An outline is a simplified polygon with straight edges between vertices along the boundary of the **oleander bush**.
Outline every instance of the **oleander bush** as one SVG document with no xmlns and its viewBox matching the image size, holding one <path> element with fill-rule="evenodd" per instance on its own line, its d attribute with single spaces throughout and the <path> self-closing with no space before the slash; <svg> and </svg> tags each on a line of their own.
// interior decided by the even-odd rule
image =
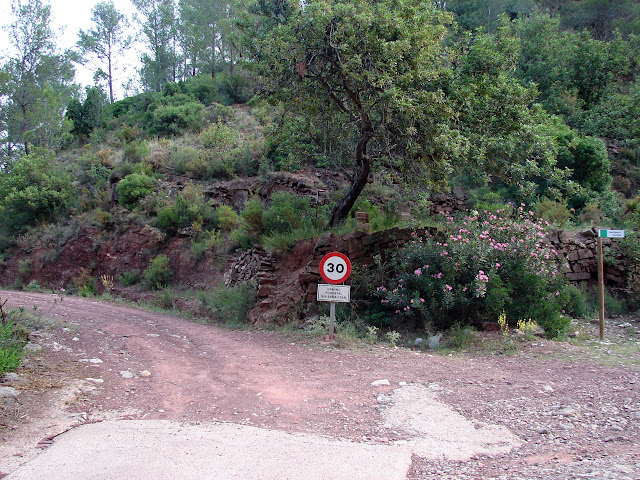
<svg viewBox="0 0 640 480">
<path fill-rule="evenodd" d="M 392 264 L 397 275 L 386 284 L 378 286 L 377 291 L 383 305 L 393 310 L 395 314 L 410 317 L 414 324 L 433 327 L 437 329 L 448 329 L 460 322 L 472 324 L 487 320 L 495 321 L 503 312 L 515 327 L 518 320 L 532 319 L 542 326 L 551 338 L 563 334 L 569 320 L 561 315 L 568 299 L 557 253 L 542 241 L 546 234 L 546 226 L 522 205 L 513 212 L 501 210 L 459 217 L 446 216 L 441 238 L 418 238 L 399 251 Z"/>
</svg>

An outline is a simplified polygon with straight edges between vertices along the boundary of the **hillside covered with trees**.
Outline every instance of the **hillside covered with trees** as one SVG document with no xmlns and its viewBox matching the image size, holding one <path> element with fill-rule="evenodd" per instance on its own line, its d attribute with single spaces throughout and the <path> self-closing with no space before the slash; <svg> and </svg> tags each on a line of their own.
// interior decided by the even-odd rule
<svg viewBox="0 0 640 480">
<path fill-rule="evenodd" d="M 96 4 L 91 25 L 79 32 L 76 49 L 60 52 L 50 23 L 51 8 L 44 0 L 20 0 L 13 3 L 14 22 L 9 29 L 11 45 L 0 68 L 0 269 L 18 249 L 47 248 L 51 257 L 86 224 L 114 237 L 133 227 L 149 227 L 166 240 L 188 229 L 192 262 L 198 262 L 207 252 L 245 250 L 259 243 L 280 252 L 297 239 L 353 230 L 355 211 L 368 211 L 373 227 L 440 225 L 448 234 L 456 230 L 480 243 L 490 230 L 497 240 L 505 225 L 531 241 L 535 228 L 523 220 L 529 212 L 543 225 L 573 228 L 600 226 L 637 230 L 640 212 L 640 4 L 630 0 L 384 0 L 313 0 L 302 3 L 283 0 L 132 0 L 138 16 L 128 19 L 111 0 Z M 510 321 L 558 315 L 578 294 L 547 278 L 550 266 L 521 262 L 503 274 L 501 257 L 477 259 L 477 253 L 460 250 L 442 284 L 407 287 L 407 300 L 387 293 L 372 315 L 386 318 L 403 311 L 446 328 L 454 322 L 448 317 L 494 318 L 507 309 Z M 489 228 L 460 230 L 462 224 L 428 215 L 431 197 L 453 191 L 464 191 L 472 204 L 471 222 L 501 219 Z M 260 186 L 287 172 L 305 172 L 333 180 L 314 186 L 316 197 L 284 191 L 261 195 Z M 151 290 L 172 283 L 167 260 L 158 254 L 145 269 L 114 280 L 123 284 L 144 280 Z M 404 252 L 405 265 L 415 277 L 443 255 L 440 242 L 428 251 Z M 213 186 L 246 178 L 252 195 L 238 203 L 211 196 Z M 144 47 L 136 79 L 118 78 L 118 65 L 136 42 Z M 563 300 L 534 312 L 515 306 L 524 288 L 540 299 L 556 291 Z M 94 69 L 96 85 L 82 90 L 75 82 L 75 67 L 83 62 Z M 98 293 L 91 266 L 85 266 L 85 277 L 70 287 L 82 293 Z M 437 286 L 445 295 L 431 301 L 430 308 L 411 310 L 408 299 L 419 301 Z M 127 79 L 137 93 L 118 100 L 116 86 Z M 624 246 L 630 258 L 640 259 L 636 238 L 631 233 Z M 629 288 L 640 289 L 640 268 L 629 270 Z M 475 263 L 471 278 L 461 277 L 457 265 Z M 532 243 L 523 250 L 535 257 L 549 255 Z M 139 37 L 129 35 L 128 24 L 134 25 Z M 25 279 L 31 266 L 24 264 Z"/>
</svg>

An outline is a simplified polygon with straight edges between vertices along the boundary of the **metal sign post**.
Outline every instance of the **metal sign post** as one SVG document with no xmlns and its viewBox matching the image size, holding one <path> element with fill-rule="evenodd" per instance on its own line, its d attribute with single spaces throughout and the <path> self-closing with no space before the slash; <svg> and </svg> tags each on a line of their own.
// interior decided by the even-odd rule
<svg viewBox="0 0 640 480">
<path fill-rule="evenodd" d="M 335 306 L 337 302 L 346 303 L 350 302 L 350 286 L 341 285 L 349 276 L 351 272 L 351 265 L 350 261 L 344 254 L 337 252 L 333 252 L 324 256 L 320 263 L 319 267 L 320 275 L 329 285 L 319 283 L 317 293 L 317 301 L 330 301 L 330 319 L 328 339 L 333 340 L 335 337 L 334 333 L 335 327 Z"/>
<path fill-rule="evenodd" d="M 605 300 L 604 277 L 604 272 L 603 249 L 602 238 L 625 238 L 625 230 L 611 230 L 601 229 L 598 231 L 597 246 L 598 281 L 599 311 L 599 337 L 600 341 L 604 341 L 605 325 Z"/>
</svg>

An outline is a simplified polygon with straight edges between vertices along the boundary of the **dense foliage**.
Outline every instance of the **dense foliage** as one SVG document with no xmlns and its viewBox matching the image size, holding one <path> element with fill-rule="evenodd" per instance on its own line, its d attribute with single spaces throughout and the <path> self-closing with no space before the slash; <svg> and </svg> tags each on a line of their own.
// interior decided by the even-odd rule
<svg viewBox="0 0 640 480">
<path fill-rule="evenodd" d="M 393 263 L 396 274 L 388 285 L 379 286 L 377 290 L 383 304 L 395 309 L 395 313 L 411 317 L 421 327 L 444 329 L 461 322 L 495 321 L 504 312 L 509 322 L 515 326 L 519 320 L 533 320 L 544 327 L 549 336 L 555 337 L 564 333 L 569 321 L 559 316 L 565 302 L 563 268 L 555 251 L 542 242 L 546 235 L 544 223 L 534 219 L 534 212 L 526 210 L 523 204 L 512 214 L 503 211 L 477 213 L 460 218 L 447 217 L 441 238 L 418 238 L 400 251 Z"/>
<path fill-rule="evenodd" d="M 70 177 L 55 160 L 53 152 L 46 150 L 38 150 L 24 156 L 0 173 L 0 215 L 3 219 L 2 228 L 11 233 L 19 233 L 41 221 L 54 221 L 70 207 L 73 189 Z"/>
</svg>

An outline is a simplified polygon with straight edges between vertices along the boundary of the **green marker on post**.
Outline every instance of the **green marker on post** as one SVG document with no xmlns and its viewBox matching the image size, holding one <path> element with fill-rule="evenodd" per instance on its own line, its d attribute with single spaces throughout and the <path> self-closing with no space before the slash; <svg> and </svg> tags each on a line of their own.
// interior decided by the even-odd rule
<svg viewBox="0 0 640 480">
<path fill-rule="evenodd" d="M 601 238 L 624 238 L 625 236 L 625 231 L 623 230 L 610 230 L 600 229 L 599 231 L 599 235 L 597 235 Z"/>
</svg>

